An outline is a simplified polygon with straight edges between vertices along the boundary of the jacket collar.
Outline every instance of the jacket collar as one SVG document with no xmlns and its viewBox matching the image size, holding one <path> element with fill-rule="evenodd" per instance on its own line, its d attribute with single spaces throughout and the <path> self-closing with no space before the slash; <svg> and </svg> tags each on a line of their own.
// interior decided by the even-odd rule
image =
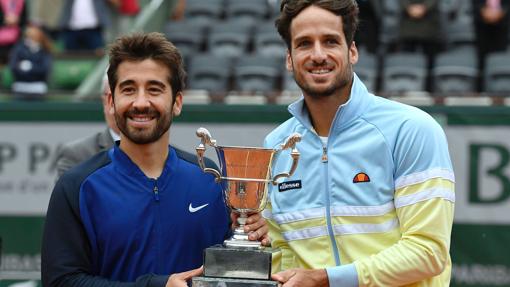
<svg viewBox="0 0 510 287">
<path fill-rule="evenodd" d="M 141 177 L 149 179 L 133 161 L 129 157 L 125 152 L 120 149 L 119 145 L 120 141 L 116 141 L 114 145 L 113 149 L 110 150 L 110 155 L 112 159 L 114 165 L 116 169 L 125 174 L 131 176 Z M 168 146 L 169 150 L 168 156 L 165 163 L 163 170 L 161 174 L 157 180 L 159 186 L 164 186 L 174 172 L 178 163 L 178 159 L 175 151 L 172 147 Z"/>
<path fill-rule="evenodd" d="M 348 126 L 360 116 L 361 116 L 371 102 L 372 99 L 365 86 L 354 72 L 351 92 L 348 101 L 339 107 L 336 113 L 335 118 L 332 124 L 332 130 L 339 130 Z M 313 130 L 309 113 L 304 100 L 303 96 L 298 100 L 288 106 L 288 111 L 309 130 Z"/>
</svg>

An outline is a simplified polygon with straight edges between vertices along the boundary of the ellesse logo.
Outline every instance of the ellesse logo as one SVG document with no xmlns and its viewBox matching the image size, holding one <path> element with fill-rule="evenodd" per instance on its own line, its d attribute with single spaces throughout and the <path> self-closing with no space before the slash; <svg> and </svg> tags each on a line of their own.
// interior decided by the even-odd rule
<svg viewBox="0 0 510 287">
<path fill-rule="evenodd" d="M 296 180 L 294 181 L 289 181 L 278 184 L 278 188 L 279 192 L 281 192 L 293 189 L 301 189 L 302 185 L 301 184 L 301 180 Z"/>
<path fill-rule="evenodd" d="M 370 177 L 365 173 L 361 172 L 357 174 L 356 174 L 353 179 L 353 183 L 359 183 L 370 182 Z"/>
</svg>

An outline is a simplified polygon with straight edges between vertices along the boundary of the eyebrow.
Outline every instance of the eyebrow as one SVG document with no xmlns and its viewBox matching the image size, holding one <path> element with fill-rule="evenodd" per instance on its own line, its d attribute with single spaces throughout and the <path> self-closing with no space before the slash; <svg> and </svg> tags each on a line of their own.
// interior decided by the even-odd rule
<svg viewBox="0 0 510 287">
<path fill-rule="evenodd" d="M 148 84 L 151 85 L 156 85 L 160 87 L 161 88 L 166 88 L 166 86 L 163 82 L 156 80 L 149 80 Z"/>
<path fill-rule="evenodd" d="M 148 85 L 155 85 L 160 87 L 161 88 L 165 88 L 166 86 L 163 82 L 156 80 L 149 80 L 148 83 Z M 133 80 L 126 80 L 119 83 L 119 88 L 123 88 L 122 87 L 131 85 L 135 84 L 135 81 Z"/>
<path fill-rule="evenodd" d="M 332 33 L 328 34 L 326 34 L 321 36 L 321 38 L 331 38 L 340 39 L 343 37 L 340 34 Z M 297 42 L 303 40 L 312 38 L 312 37 L 307 35 L 303 35 L 303 36 L 298 37 L 293 40 L 293 41 Z"/>
<path fill-rule="evenodd" d="M 120 87 L 118 88 L 122 88 L 122 87 L 134 84 L 134 81 L 132 80 L 127 80 L 120 82 L 118 86 Z"/>
</svg>

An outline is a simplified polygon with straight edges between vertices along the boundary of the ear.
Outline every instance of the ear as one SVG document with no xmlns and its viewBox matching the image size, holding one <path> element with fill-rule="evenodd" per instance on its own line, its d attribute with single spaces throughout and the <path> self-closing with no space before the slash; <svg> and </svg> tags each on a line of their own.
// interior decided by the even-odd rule
<svg viewBox="0 0 510 287">
<path fill-rule="evenodd" d="M 293 65 L 292 58 L 290 52 L 291 51 L 287 49 L 286 58 L 286 68 L 289 72 L 293 72 Z"/>
<path fill-rule="evenodd" d="M 356 64 L 358 60 L 359 55 L 358 52 L 355 42 L 353 41 L 350 46 L 349 49 L 349 60 L 351 64 L 352 65 Z"/>
<path fill-rule="evenodd" d="M 182 92 L 178 92 L 175 96 L 175 101 L 173 107 L 173 115 L 175 116 L 179 116 L 182 110 L 183 101 L 182 99 L 183 97 Z"/>
</svg>

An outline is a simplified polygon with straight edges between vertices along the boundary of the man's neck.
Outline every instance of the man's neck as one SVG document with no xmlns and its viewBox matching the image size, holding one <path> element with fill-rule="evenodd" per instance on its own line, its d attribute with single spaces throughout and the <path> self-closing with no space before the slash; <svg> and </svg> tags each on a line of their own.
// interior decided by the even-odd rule
<svg viewBox="0 0 510 287">
<path fill-rule="evenodd" d="M 306 106 L 310 115 L 311 121 L 313 126 L 315 130 L 319 136 L 328 137 L 331 126 L 339 107 L 348 101 L 351 89 L 351 85 L 349 85 L 347 89 L 342 90 L 339 95 L 335 95 L 331 96 L 318 98 L 307 96 L 305 94 L 305 100 Z"/>
<path fill-rule="evenodd" d="M 169 150 L 169 146 L 168 133 L 165 133 L 158 141 L 147 144 L 137 144 L 132 142 L 123 135 L 121 135 L 120 147 L 128 156 L 142 171 L 148 178 L 158 178 L 161 174 L 164 168 L 165 162 L 168 156 Z"/>
</svg>

